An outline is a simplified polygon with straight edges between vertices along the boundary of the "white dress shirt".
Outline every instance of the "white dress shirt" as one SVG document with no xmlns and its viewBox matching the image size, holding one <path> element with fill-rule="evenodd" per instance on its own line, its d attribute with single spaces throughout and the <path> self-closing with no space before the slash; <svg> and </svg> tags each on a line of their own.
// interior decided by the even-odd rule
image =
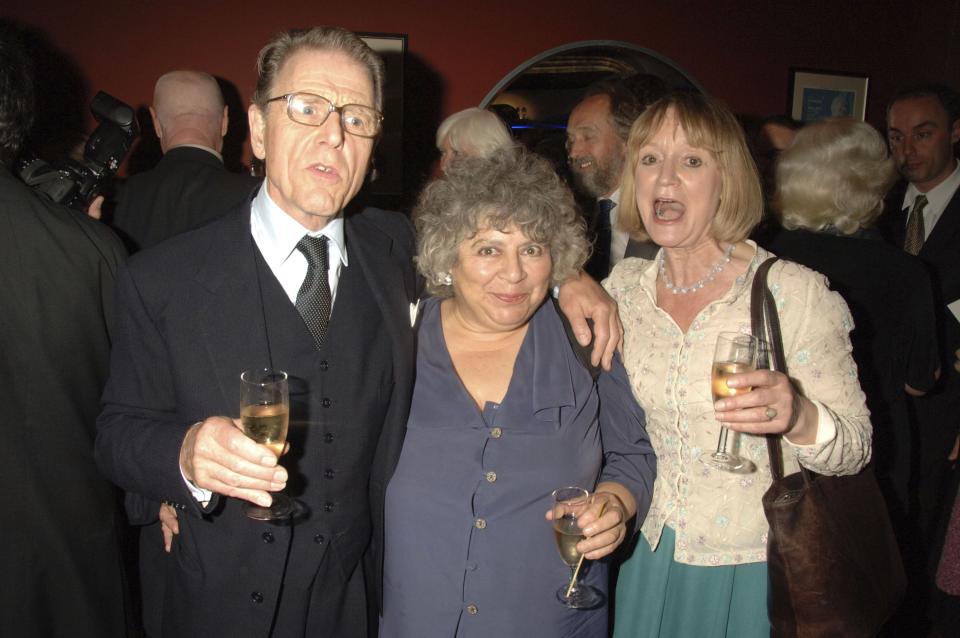
<svg viewBox="0 0 960 638">
<path fill-rule="evenodd" d="M 924 230 L 925 234 L 924 240 L 928 239 L 935 225 L 941 216 L 960 185 L 960 161 L 958 161 L 954 171 L 949 177 L 928 192 L 923 194 L 927 197 L 927 204 L 923 211 Z M 901 209 L 912 210 L 916 199 L 921 193 L 912 182 L 906 190 Z M 905 225 L 909 216 L 905 220 Z"/>
<path fill-rule="evenodd" d="M 259 190 L 251 205 L 251 234 L 264 259 L 283 288 L 291 302 L 295 303 L 298 292 L 306 276 L 308 265 L 306 258 L 295 246 L 305 234 L 315 237 L 324 236 L 328 237 L 328 276 L 332 300 L 335 304 L 341 269 L 348 266 L 344 237 L 344 222 L 342 213 L 330 220 L 324 228 L 318 231 L 309 231 L 287 214 L 269 197 L 265 186 Z"/>
</svg>

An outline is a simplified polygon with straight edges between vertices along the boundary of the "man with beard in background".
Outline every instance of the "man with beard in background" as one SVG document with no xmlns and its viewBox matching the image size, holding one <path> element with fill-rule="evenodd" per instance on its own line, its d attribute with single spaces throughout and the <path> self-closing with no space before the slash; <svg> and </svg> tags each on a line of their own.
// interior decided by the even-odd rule
<svg viewBox="0 0 960 638">
<path fill-rule="evenodd" d="M 567 147 L 569 162 L 578 188 L 597 200 L 596 207 L 588 216 L 588 224 L 594 235 L 593 252 L 585 268 L 588 273 L 597 280 L 605 278 L 616 263 L 626 256 L 653 258 L 659 248 L 650 241 L 640 242 L 632 240 L 627 234 L 617 228 L 617 207 L 620 195 L 620 180 L 626 152 L 626 141 L 632 124 L 650 102 L 643 103 L 624 82 L 606 79 L 589 86 L 583 98 L 574 108 L 569 117 L 567 129 Z"/>
</svg>

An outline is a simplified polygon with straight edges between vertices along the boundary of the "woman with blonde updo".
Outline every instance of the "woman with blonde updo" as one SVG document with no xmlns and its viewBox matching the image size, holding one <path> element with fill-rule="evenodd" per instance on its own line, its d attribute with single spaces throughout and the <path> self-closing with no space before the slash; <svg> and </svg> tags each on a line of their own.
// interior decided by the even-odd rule
<svg viewBox="0 0 960 638">
<path fill-rule="evenodd" d="M 907 394 L 920 395 L 934 384 L 938 366 L 931 282 L 919 259 L 883 241 L 872 225 L 882 210 L 883 198 L 897 175 L 884 138 L 870 124 L 847 118 L 831 118 L 807 125 L 798 132 L 791 146 L 782 153 L 777 166 L 775 204 L 785 229 L 775 236 L 768 247 L 775 253 L 826 274 L 831 288 L 842 295 L 850 308 L 856 328 L 851 335 L 854 356 L 874 428 L 874 468 L 895 524 L 901 526 L 905 515 L 910 461 L 910 445 Z"/>
</svg>

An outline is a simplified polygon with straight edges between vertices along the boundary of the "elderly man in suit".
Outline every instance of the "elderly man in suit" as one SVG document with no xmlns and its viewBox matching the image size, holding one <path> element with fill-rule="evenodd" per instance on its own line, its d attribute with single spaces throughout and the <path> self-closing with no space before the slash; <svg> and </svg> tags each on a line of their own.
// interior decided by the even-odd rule
<svg viewBox="0 0 960 638">
<path fill-rule="evenodd" d="M 412 390 L 414 353 L 412 328 L 421 285 L 413 270 L 414 237 L 405 217 L 377 209 L 352 210 L 350 203 L 363 184 L 382 117 L 383 63 L 357 36 L 339 28 L 320 27 L 278 35 L 260 52 L 258 81 L 249 115 L 252 149 L 267 164 L 266 180 L 252 201 L 215 222 L 136 255 L 121 274 L 118 287 L 119 331 L 97 437 L 98 460 L 106 475 L 146 501 L 175 503 L 180 527 L 169 554 L 154 552 L 145 570 L 162 580 L 162 597 L 145 610 L 148 633 L 159 636 L 364 636 L 374 634 L 381 580 L 384 490 L 399 457 Z M 290 450 L 281 466 L 271 449 L 244 436 L 238 419 L 240 372 L 261 366 L 285 370 L 290 376 Z M 602 347 L 612 346 L 610 307 L 597 303 L 596 283 L 579 279 L 566 287 L 576 292 L 569 308 L 588 306 Z M 254 521 L 243 514 L 243 501 L 267 506 L 281 487 L 302 505 L 300 513 L 281 525 Z M 161 543 L 156 525 L 144 528 L 143 543 Z M 589 338 L 583 315 L 570 319 L 581 338 Z"/>
<path fill-rule="evenodd" d="M 116 490 L 99 474 L 94 459 L 94 426 L 107 374 L 110 343 L 109 318 L 115 273 L 124 256 L 121 243 L 107 227 L 26 187 L 8 168 L 31 127 L 35 106 L 28 60 L 9 27 L 0 27 L 0 287 L 4 293 L 0 317 L 0 386 L 4 395 L 0 421 L 4 442 L 0 450 L 0 474 L 6 488 L 0 501 L 0 544 L 1 636 L 97 637 L 126 635 L 125 607 L 126 595 L 118 537 L 119 519 Z"/>
<path fill-rule="evenodd" d="M 147 248 L 172 236 L 201 225 L 225 213 L 248 199 L 259 180 L 247 175 L 231 173 L 224 167 L 221 153 L 228 126 L 228 110 L 216 80 L 207 73 L 179 69 L 165 74 L 157 80 L 150 113 L 164 156 L 155 168 L 130 178 L 120 191 L 112 225 L 126 239 L 131 250 Z"/>
</svg>

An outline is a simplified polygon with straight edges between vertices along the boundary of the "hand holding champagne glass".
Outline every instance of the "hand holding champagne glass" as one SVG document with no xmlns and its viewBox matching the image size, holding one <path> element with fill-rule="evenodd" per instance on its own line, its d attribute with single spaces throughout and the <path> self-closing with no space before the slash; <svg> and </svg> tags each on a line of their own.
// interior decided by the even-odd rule
<svg viewBox="0 0 960 638">
<path fill-rule="evenodd" d="M 258 443 L 265 445 L 279 457 L 282 453 L 285 445 L 289 420 L 289 399 L 287 373 L 269 369 L 247 370 L 241 374 L 241 422 L 245 435 Z M 270 507 L 261 507 L 248 503 L 244 505 L 244 512 L 251 518 L 258 520 L 274 520 L 289 517 L 293 511 L 292 501 L 282 491 L 273 493 L 273 501 Z"/>
<path fill-rule="evenodd" d="M 728 332 L 718 334 L 713 362 L 711 383 L 714 402 L 722 398 L 752 391 L 751 387 L 730 388 L 726 381 L 733 375 L 756 370 L 759 351 L 759 340 L 752 335 Z M 735 473 L 750 473 L 756 470 L 755 464 L 748 460 L 742 458 L 733 451 L 728 449 L 729 429 L 721 426 L 716 452 L 703 453 L 700 457 L 700 461 L 714 468 Z"/>
<path fill-rule="evenodd" d="M 594 587 L 575 582 L 578 568 L 583 559 L 581 554 L 577 549 L 577 544 L 585 537 L 578 524 L 578 518 L 591 504 L 590 494 L 587 490 L 577 487 L 558 488 L 553 493 L 554 504 L 553 509 L 553 528 L 556 542 L 561 558 L 571 569 L 572 578 L 570 583 L 564 583 L 556 592 L 559 600 L 568 607 L 576 609 L 593 609 L 604 602 L 604 595 Z"/>
</svg>

